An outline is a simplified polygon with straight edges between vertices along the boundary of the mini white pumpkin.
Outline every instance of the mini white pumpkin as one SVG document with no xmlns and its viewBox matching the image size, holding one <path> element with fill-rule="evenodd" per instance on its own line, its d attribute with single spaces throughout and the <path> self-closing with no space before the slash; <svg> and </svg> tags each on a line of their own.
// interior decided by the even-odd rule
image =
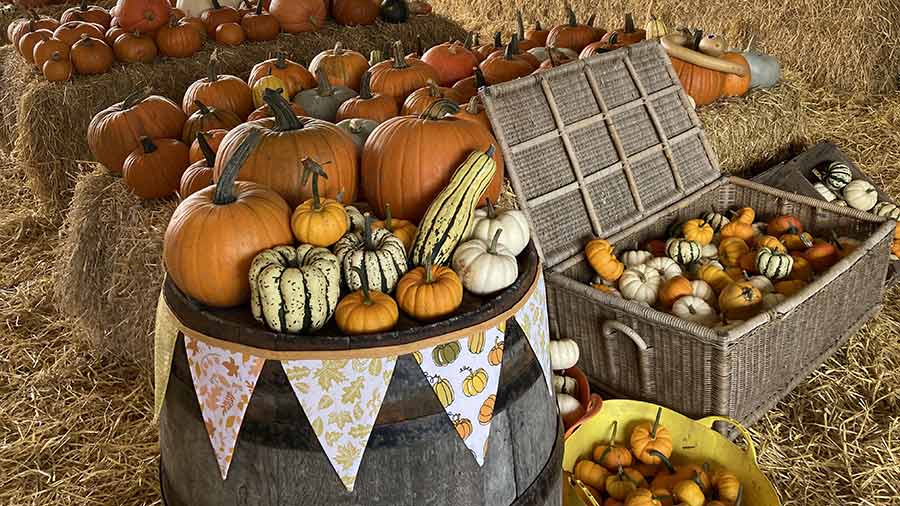
<svg viewBox="0 0 900 506">
<path fill-rule="evenodd" d="M 900 220 L 900 208 L 892 203 L 886 202 L 878 202 L 872 210 L 873 213 L 877 215 L 887 217 L 894 220 Z"/>
<path fill-rule="evenodd" d="M 837 197 L 824 183 L 818 182 L 813 184 L 813 186 L 816 190 L 827 202 L 831 202 L 837 199 Z"/>
<path fill-rule="evenodd" d="M 789 254 L 776 252 L 764 247 L 759 250 L 756 257 L 756 267 L 758 272 L 769 279 L 781 279 L 787 277 L 790 273 L 793 267 L 794 260 Z"/>
<path fill-rule="evenodd" d="M 578 344 L 574 340 L 568 339 L 550 340 L 550 346 L 551 368 L 554 370 L 563 370 L 568 369 L 576 365 L 580 356 L 580 352 Z"/>
<path fill-rule="evenodd" d="M 692 291 L 692 295 L 703 300 L 712 306 L 717 303 L 718 296 L 710 285 L 705 280 L 695 280 L 691 281 Z"/>
<path fill-rule="evenodd" d="M 566 416 L 576 412 L 581 408 L 580 402 L 575 398 L 570 395 L 563 393 L 557 394 L 557 402 L 559 411 L 562 416 Z"/>
<path fill-rule="evenodd" d="M 650 305 L 655 304 L 659 289 L 662 283 L 663 279 L 657 270 L 645 264 L 633 267 L 625 270 L 619 280 L 619 290 L 625 299 L 633 300 L 646 303 Z"/>
<path fill-rule="evenodd" d="M 656 16 L 651 14 L 644 28 L 647 39 L 659 39 L 669 33 L 667 27 L 663 21 Z"/>
<path fill-rule="evenodd" d="M 656 257 L 643 264 L 644 265 L 657 271 L 662 276 L 663 280 L 667 280 L 671 278 L 682 274 L 682 268 L 673 259 L 666 257 Z"/>
<path fill-rule="evenodd" d="M 858 179 L 849 182 L 843 189 L 843 197 L 849 206 L 862 211 L 869 211 L 876 205 L 878 198 L 878 194 L 876 188 L 866 180 Z"/>
<path fill-rule="evenodd" d="M 773 308 L 785 300 L 786 300 L 786 296 L 779 293 L 773 292 L 771 293 L 764 294 L 762 301 L 763 307 L 766 309 L 771 309 Z"/>
<path fill-rule="evenodd" d="M 701 247 L 701 259 L 716 259 L 718 256 L 718 248 L 716 244 L 711 243 Z"/>
<path fill-rule="evenodd" d="M 507 249 L 515 257 L 524 250 L 530 239 L 530 229 L 524 213 L 518 210 L 497 210 L 488 198 L 486 206 L 475 211 L 472 232 L 468 238 L 476 238 L 489 243 L 500 228 L 504 231 L 498 242 Z"/>
<path fill-rule="evenodd" d="M 648 251 L 640 250 L 631 250 L 623 253 L 621 256 L 622 261 L 627 268 L 633 267 L 638 265 L 642 265 L 653 258 L 653 254 Z"/>
<path fill-rule="evenodd" d="M 554 390 L 558 393 L 562 393 L 570 395 L 577 395 L 577 382 L 574 378 L 553 374 L 553 382 Z"/>
<path fill-rule="evenodd" d="M 713 228 L 714 232 L 718 233 L 724 225 L 726 225 L 731 222 L 727 217 L 713 210 L 710 212 L 703 215 L 702 219 Z"/>
<path fill-rule="evenodd" d="M 696 261 L 701 257 L 701 248 L 698 243 L 687 239 L 678 238 L 668 239 L 666 246 L 666 253 L 668 257 L 674 260 L 679 264 L 686 265 Z"/>
<path fill-rule="evenodd" d="M 672 313 L 683 319 L 703 325 L 710 326 L 714 325 L 718 320 L 718 316 L 715 310 L 704 299 L 694 296 L 682 296 L 673 305 Z"/>
<path fill-rule="evenodd" d="M 189 17 L 199 17 L 203 12 L 212 8 L 212 4 L 211 0 L 177 0 L 176 7 L 184 12 Z M 219 0 L 219 4 L 223 7 L 229 6 L 238 9 L 243 0 Z"/>
<path fill-rule="evenodd" d="M 503 230 L 498 228 L 490 244 L 478 238 L 470 240 L 457 247 L 452 259 L 453 270 L 458 274 L 464 287 L 471 292 L 479 295 L 493 293 L 503 289 L 514 283 L 518 275 L 518 264 L 515 257 L 502 245 L 497 242 Z"/>
<path fill-rule="evenodd" d="M 768 293 L 774 292 L 775 288 L 773 283 L 767 276 L 760 275 L 750 277 L 747 281 L 756 288 L 764 295 Z"/>
</svg>

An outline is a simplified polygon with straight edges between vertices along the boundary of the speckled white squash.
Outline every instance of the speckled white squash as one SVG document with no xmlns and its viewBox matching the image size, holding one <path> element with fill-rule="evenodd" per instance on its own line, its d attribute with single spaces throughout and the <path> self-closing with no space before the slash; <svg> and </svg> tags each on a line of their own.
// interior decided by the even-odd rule
<svg viewBox="0 0 900 506">
<path fill-rule="evenodd" d="M 781 279 L 787 277 L 790 273 L 793 267 L 794 260 L 789 254 L 775 252 L 768 248 L 761 248 L 757 254 L 756 259 L 756 267 L 758 272 L 769 279 Z"/>
<path fill-rule="evenodd" d="M 370 290 L 391 293 L 399 279 L 407 270 L 406 248 L 401 240 L 385 229 L 377 229 L 373 230 L 368 226 L 364 226 L 364 231 L 360 233 L 347 233 L 334 245 L 334 252 L 340 263 L 342 279 L 348 288 L 352 291 L 359 290 L 362 284 L 359 274 L 352 268 L 355 267 L 366 270 Z"/>
<path fill-rule="evenodd" d="M 280 246 L 262 251 L 251 262 L 249 277 L 251 289 L 251 311 L 255 319 L 277 332 L 300 333 L 314 331 L 323 327 L 333 315 L 340 297 L 340 270 L 338 258 L 326 249 L 305 245 L 296 248 L 289 246 Z"/>
</svg>

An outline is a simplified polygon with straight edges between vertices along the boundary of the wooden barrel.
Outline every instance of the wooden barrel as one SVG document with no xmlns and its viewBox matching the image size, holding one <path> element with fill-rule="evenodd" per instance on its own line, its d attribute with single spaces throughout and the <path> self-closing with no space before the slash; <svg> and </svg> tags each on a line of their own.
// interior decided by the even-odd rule
<svg viewBox="0 0 900 506">
<path fill-rule="evenodd" d="M 510 318 L 506 328 L 503 360 L 487 456 L 481 468 L 463 443 L 413 357 L 401 354 L 371 435 L 352 493 L 347 492 L 330 464 L 278 361 L 266 361 L 248 406 L 227 480 L 222 481 L 201 415 L 181 334 L 177 343 L 164 406 L 160 416 L 161 482 L 164 503 L 169 506 L 384 505 L 475 506 L 480 505 L 561 506 L 562 434 L 555 401 L 550 396 L 537 359 L 520 327 Z M 494 298 L 480 299 L 468 295 L 461 312 L 450 320 L 422 327 L 403 320 L 395 332 L 349 338 L 339 335 L 337 328 L 325 328 L 320 335 L 302 337 L 268 332 L 251 319 L 248 311 L 207 310 L 183 295 L 171 282 L 165 282 L 164 295 L 173 313 L 186 327 L 220 339 L 260 348 L 284 351 L 353 349 L 405 344 L 462 330 L 505 313 L 527 294 L 539 272 L 539 261 L 532 245 L 520 258 L 520 275 L 515 284 Z"/>
</svg>

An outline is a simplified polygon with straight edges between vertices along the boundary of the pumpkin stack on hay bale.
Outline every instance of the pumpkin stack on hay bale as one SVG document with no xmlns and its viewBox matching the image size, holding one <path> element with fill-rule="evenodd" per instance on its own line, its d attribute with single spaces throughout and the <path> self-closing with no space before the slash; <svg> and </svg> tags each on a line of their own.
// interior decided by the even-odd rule
<svg viewBox="0 0 900 506">
<path fill-rule="evenodd" d="M 64 83 L 50 83 L 30 68 L 23 70 L 27 63 L 9 52 L 11 48 L 1 48 L 4 80 L 0 86 L 0 108 L 3 112 L 7 145 L 14 146 L 14 155 L 27 172 L 30 186 L 50 213 L 59 215 L 66 207 L 71 196 L 75 179 L 80 170 L 79 162 L 93 159 L 86 143 L 87 128 L 92 116 L 112 104 L 120 101 L 135 90 L 149 88 L 154 92 L 180 101 L 188 85 L 206 73 L 207 62 L 215 45 L 207 43 L 195 57 L 190 59 L 161 59 L 152 64 L 133 64 L 113 67 L 110 72 L 92 77 L 81 76 Z M 406 47 L 415 47 L 417 36 L 428 46 L 452 39 L 462 39 L 465 35 L 462 29 L 447 19 L 439 16 L 415 16 L 405 23 L 378 23 L 370 26 L 344 27 L 329 23 L 312 33 L 299 35 L 283 34 L 273 41 L 218 48 L 221 74 L 235 74 L 246 79 L 253 62 L 261 61 L 279 52 L 305 64 L 325 47 L 334 47 L 337 42 L 367 54 L 372 50 L 383 48 L 386 43 L 401 40 Z"/>
</svg>

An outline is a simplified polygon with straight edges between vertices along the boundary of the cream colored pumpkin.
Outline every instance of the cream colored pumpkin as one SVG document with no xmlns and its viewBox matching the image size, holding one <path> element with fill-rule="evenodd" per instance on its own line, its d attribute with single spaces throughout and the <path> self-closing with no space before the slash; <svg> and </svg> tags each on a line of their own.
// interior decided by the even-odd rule
<svg viewBox="0 0 900 506">
<path fill-rule="evenodd" d="M 747 281 L 752 285 L 758 289 L 764 295 L 768 293 L 774 292 L 775 288 L 771 280 L 765 276 L 760 275 L 750 277 Z"/>
<path fill-rule="evenodd" d="M 574 340 L 568 339 L 551 340 L 549 348 L 551 360 L 551 368 L 554 370 L 563 370 L 568 369 L 576 365 L 580 356 L 580 350 L 578 345 Z"/>
<path fill-rule="evenodd" d="M 843 197 L 849 206 L 862 211 L 869 211 L 875 206 L 878 200 L 878 195 L 877 191 L 873 185 L 867 181 L 860 179 L 852 181 L 845 186 L 843 190 Z"/>
<path fill-rule="evenodd" d="M 714 259 L 718 258 L 718 248 L 716 244 L 711 243 L 706 245 L 702 246 L 701 251 L 701 259 Z"/>
<path fill-rule="evenodd" d="M 695 280 L 691 282 L 692 290 L 692 295 L 701 299 L 711 305 L 715 305 L 717 302 L 718 296 L 712 287 L 704 280 Z"/>
<path fill-rule="evenodd" d="M 646 303 L 650 305 L 655 304 L 660 287 L 663 281 L 662 277 L 658 271 L 646 264 L 633 267 L 625 270 L 619 280 L 619 289 L 623 297 L 627 299 Z"/>
<path fill-rule="evenodd" d="M 498 211 L 488 199 L 487 205 L 475 211 L 472 232 L 465 240 L 472 238 L 480 239 L 488 244 L 499 229 L 503 230 L 498 243 L 506 248 L 515 257 L 524 250 L 530 239 L 530 229 L 526 217 L 521 211 L 504 209 Z"/>
<path fill-rule="evenodd" d="M 767 234 L 767 230 L 768 226 L 766 222 L 756 222 L 751 225 L 753 232 L 753 237 L 756 238 Z"/>
<path fill-rule="evenodd" d="M 900 207 L 894 204 L 887 202 L 879 202 L 874 207 L 871 212 L 879 216 L 883 216 L 895 220 L 900 220 Z"/>
<path fill-rule="evenodd" d="M 553 374 L 553 384 L 555 392 L 560 393 L 564 393 L 570 395 L 576 395 L 578 390 L 577 385 L 577 381 L 571 377 Z"/>
<path fill-rule="evenodd" d="M 656 257 L 643 264 L 657 271 L 664 281 L 676 276 L 682 275 L 682 270 L 678 263 L 672 259 L 667 257 Z"/>
<path fill-rule="evenodd" d="M 201 13 L 212 8 L 212 0 L 177 0 L 176 7 L 184 12 L 189 17 L 200 17 Z M 223 7 L 229 6 L 237 9 L 241 4 L 243 0 L 219 0 L 219 4 Z"/>
<path fill-rule="evenodd" d="M 713 307 L 700 297 L 692 296 L 685 296 L 679 298 L 674 304 L 672 310 L 673 314 L 685 320 L 703 325 L 710 326 L 714 325 L 718 320 L 717 314 Z"/>
<path fill-rule="evenodd" d="M 630 250 L 623 253 L 621 256 L 622 261 L 625 265 L 628 268 L 644 264 L 653 258 L 653 254 L 648 251 L 642 250 Z"/>
<path fill-rule="evenodd" d="M 560 414 L 564 417 L 578 411 L 581 407 L 580 401 L 570 395 L 563 393 L 557 395 L 557 403 Z"/>
<path fill-rule="evenodd" d="M 667 27 L 663 21 L 654 15 L 651 14 L 644 28 L 646 35 L 645 35 L 647 39 L 659 39 L 669 33 Z"/>
<path fill-rule="evenodd" d="M 514 283 L 518 275 L 518 264 L 515 257 L 506 247 L 499 243 L 499 238 L 504 230 L 498 228 L 490 244 L 480 239 L 472 239 L 458 246 L 452 258 L 452 268 L 459 276 L 464 287 L 471 292 L 480 295 L 493 293 L 503 289 Z"/>
<path fill-rule="evenodd" d="M 762 304 L 765 309 L 771 309 L 773 308 L 785 300 L 786 300 L 786 296 L 782 294 L 774 292 L 765 293 L 763 297 Z"/>
</svg>

